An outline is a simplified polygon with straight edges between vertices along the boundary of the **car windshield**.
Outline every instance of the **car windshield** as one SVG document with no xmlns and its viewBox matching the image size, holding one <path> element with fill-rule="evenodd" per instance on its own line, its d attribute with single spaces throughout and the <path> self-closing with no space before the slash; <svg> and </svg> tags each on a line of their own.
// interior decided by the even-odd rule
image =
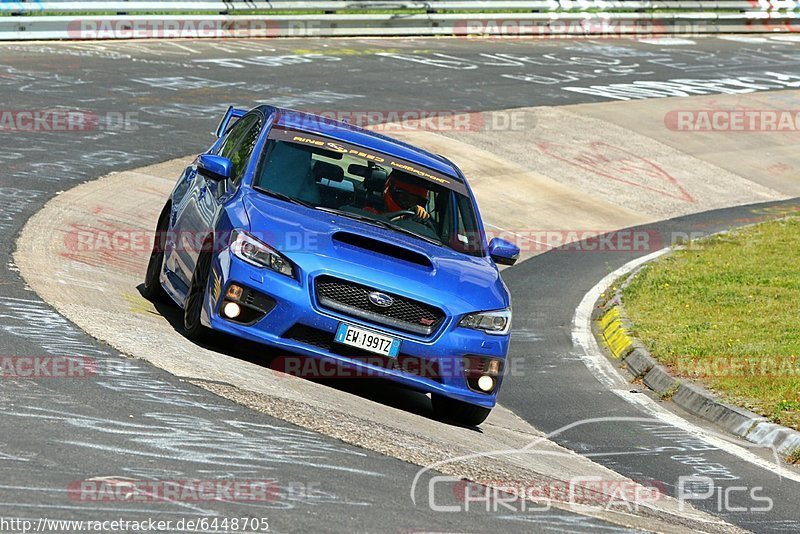
<svg viewBox="0 0 800 534">
<path fill-rule="evenodd" d="M 298 136 L 281 129 L 278 140 L 271 135 L 263 154 L 253 186 L 258 191 L 289 201 L 381 226 L 474 256 L 485 255 L 473 204 L 468 196 L 456 190 L 464 185 L 420 167 L 415 167 L 398 159 L 338 143 L 328 142 L 319 147 L 321 137 Z M 433 181 L 452 183 L 452 189 Z"/>
</svg>

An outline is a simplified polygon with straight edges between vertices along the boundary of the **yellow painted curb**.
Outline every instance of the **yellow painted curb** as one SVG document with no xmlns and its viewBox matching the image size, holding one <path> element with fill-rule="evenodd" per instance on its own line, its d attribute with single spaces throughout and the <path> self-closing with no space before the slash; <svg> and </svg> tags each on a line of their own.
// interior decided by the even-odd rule
<svg viewBox="0 0 800 534">
<path fill-rule="evenodd" d="M 632 341 L 622 325 L 619 311 L 616 306 L 607 311 L 600 320 L 603 338 L 615 358 L 620 359 L 628 353 L 632 346 Z"/>
</svg>

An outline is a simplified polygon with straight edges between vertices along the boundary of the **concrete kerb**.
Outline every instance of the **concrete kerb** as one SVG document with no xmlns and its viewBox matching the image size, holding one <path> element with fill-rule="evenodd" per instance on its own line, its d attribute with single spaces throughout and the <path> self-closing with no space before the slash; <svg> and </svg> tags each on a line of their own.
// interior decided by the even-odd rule
<svg viewBox="0 0 800 534">
<path fill-rule="evenodd" d="M 639 273 L 646 263 L 615 284 L 616 289 L 610 298 L 598 301 L 593 315 L 594 329 L 599 345 L 606 347 L 610 356 L 624 365 L 634 381 L 639 381 L 666 401 L 671 401 L 688 412 L 753 443 L 772 448 L 787 457 L 800 450 L 800 432 L 790 428 L 771 422 L 766 418 L 743 408 L 722 402 L 716 395 L 700 385 L 674 377 L 669 370 L 655 359 L 641 341 L 631 334 L 633 325 L 623 305 L 622 292 Z M 603 321 L 612 314 L 617 316 L 621 329 L 630 340 L 630 348 L 621 352 L 615 351 L 607 341 Z M 676 246 L 669 249 L 671 253 L 684 247 Z"/>
</svg>

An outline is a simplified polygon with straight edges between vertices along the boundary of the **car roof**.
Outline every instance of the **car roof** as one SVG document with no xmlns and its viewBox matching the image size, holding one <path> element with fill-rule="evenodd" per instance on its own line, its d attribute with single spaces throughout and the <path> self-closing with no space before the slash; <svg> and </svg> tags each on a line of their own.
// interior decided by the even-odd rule
<svg viewBox="0 0 800 534">
<path fill-rule="evenodd" d="M 443 157 L 376 132 L 367 130 L 350 124 L 314 114 L 285 108 L 278 108 L 270 106 L 260 106 L 265 113 L 273 109 L 276 113 L 276 118 L 273 124 L 287 128 L 316 133 L 336 140 L 371 149 L 423 166 L 446 175 L 459 182 L 463 182 L 461 175 L 452 163 Z"/>
</svg>

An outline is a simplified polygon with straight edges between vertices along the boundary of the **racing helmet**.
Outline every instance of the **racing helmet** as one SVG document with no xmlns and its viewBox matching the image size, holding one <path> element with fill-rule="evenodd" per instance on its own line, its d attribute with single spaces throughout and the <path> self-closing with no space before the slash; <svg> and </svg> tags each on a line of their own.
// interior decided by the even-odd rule
<svg viewBox="0 0 800 534">
<path fill-rule="evenodd" d="M 412 177 L 404 173 L 394 170 L 390 175 L 386 183 L 384 190 L 384 197 L 388 212 L 394 212 L 408 210 L 413 208 L 418 205 L 423 206 L 427 205 L 428 189 L 422 185 L 414 181 Z"/>
</svg>

